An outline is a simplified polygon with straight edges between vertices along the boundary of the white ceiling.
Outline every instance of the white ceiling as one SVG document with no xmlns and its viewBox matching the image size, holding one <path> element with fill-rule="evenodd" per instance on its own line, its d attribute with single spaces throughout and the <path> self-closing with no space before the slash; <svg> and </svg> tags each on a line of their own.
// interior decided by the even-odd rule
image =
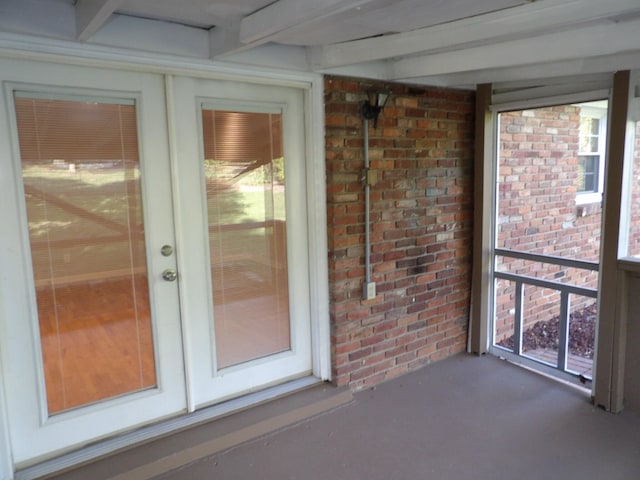
<svg viewBox="0 0 640 480">
<path fill-rule="evenodd" d="M 278 29 L 285 24 L 284 20 L 289 15 L 291 27 L 274 36 L 273 40 L 281 43 L 295 45 L 324 45 L 387 34 L 404 32 L 527 3 L 527 0 L 425 0 L 352 0 L 330 1 L 324 0 L 306 1 L 240 0 L 236 1 L 196 0 L 123 0 L 114 13 L 131 14 L 209 28 L 215 27 L 229 18 L 240 17 L 248 24 L 246 35 L 251 36 L 258 33 L 250 30 L 269 28 L 264 23 L 282 22 Z"/>
<path fill-rule="evenodd" d="M 545 77 L 589 75 L 629 68 L 640 68 L 640 0 L 228 0 L 0 0 L 0 38 L 43 38 L 184 57 L 310 71 L 348 74 L 394 81 L 440 85 L 471 87 L 478 83 L 520 81 Z"/>
</svg>

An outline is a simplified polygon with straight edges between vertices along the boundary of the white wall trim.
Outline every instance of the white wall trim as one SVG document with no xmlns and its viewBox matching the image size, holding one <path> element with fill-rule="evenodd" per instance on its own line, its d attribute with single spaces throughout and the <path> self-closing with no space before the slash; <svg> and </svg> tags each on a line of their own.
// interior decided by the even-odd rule
<svg viewBox="0 0 640 480">
<path fill-rule="evenodd" d="M 308 88 L 318 74 L 305 72 L 289 71 L 264 67 L 247 66 L 223 61 L 212 61 L 207 59 L 189 58 L 145 52 L 135 52 L 122 48 L 100 46 L 53 39 L 42 39 L 26 35 L 6 33 L 0 32 L 0 57 L 14 58 L 92 67 L 111 68 L 140 72 L 180 75 L 198 78 L 206 78 L 222 80 L 237 80 L 241 75 L 243 82 L 299 88 Z"/>
<path fill-rule="evenodd" d="M 307 183 L 309 255 L 311 300 L 312 356 L 313 374 L 323 380 L 331 380 L 330 333 L 328 279 L 326 193 L 326 181 L 324 143 L 324 84 L 321 76 L 314 80 L 311 88 L 307 93 L 305 118 L 307 123 L 306 130 L 307 146 Z"/>
</svg>

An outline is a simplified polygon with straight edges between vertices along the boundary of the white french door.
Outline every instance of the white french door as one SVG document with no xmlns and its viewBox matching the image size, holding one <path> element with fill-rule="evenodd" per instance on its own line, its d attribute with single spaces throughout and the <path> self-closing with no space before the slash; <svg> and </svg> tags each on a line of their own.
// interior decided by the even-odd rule
<svg viewBox="0 0 640 480">
<path fill-rule="evenodd" d="M 0 352 L 13 466 L 18 469 L 109 436 L 291 379 L 311 374 L 311 326 L 304 130 L 303 93 L 300 89 L 176 77 L 1 59 L 0 138 L 0 225 L 0 250 L 4 263 L 0 278 Z"/>
<path fill-rule="evenodd" d="M 160 76 L 19 61 L 2 60 L 3 89 L 0 107 L 0 136 L 2 171 L 1 247 L 6 275 L 2 275 L 1 351 L 13 460 L 18 468 L 58 452 L 186 410 L 178 289 L 177 282 L 163 279 L 176 269 L 175 256 L 162 247 L 175 245 L 167 143 L 164 80 Z"/>
<path fill-rule="evenodd" d="M 190 410 L 287 379 L 311 373 L 309 282 L 303 101 L 303 92 L 295 89 L 233 82 L 178 77 L 174 79 L 173 111 L 176 124 L 177 182 L 179 213 L 176 222 L 181 264 L 182 298 L 186 351 L 187 376 Z"/>
</svg>

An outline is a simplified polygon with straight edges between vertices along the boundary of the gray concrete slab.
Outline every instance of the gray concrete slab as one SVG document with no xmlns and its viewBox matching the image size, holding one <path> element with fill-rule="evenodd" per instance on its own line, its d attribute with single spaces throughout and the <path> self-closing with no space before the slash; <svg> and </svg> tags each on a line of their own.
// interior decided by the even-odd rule
<svg viewBox="0 0 640 480">
<path fill-rule="evenodd" d="M 270 479 L 333 480 L 343 479 L 382 480 L 453 479 L 529 480 L 552 479 L 609 480 L 640 480 L 640 416 L 632 413 L 610 414 L 593 407 L 585 393 L 495 358 L 460 355 L 428 366 L 375 388 L 357 393 L 353 402 L 341 408 L 157 476 L 154 480 L 225 480 Z"/>
<path fill-rule="evenodd" d="M 338 388 L 321 383 L 295 392 L 269 400 L 252 407 L 202 422 L 118 451 L 113 451 L 104 457 L 46 476 L 49 480 L 148 480 L 154 476 L 233 447 L 266 434 L 339 407 L 352 401 L 352 392 L 346 388 Z M 17 478 L 34 478 L 31 471 L 18 472 Z"/>
</svg>

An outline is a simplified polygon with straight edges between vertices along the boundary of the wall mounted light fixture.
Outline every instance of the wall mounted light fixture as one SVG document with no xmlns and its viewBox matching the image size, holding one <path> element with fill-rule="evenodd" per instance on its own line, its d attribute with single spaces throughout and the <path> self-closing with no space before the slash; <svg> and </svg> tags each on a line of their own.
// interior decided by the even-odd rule
<svg viewBox="0 0 640 480">
<path fill-rule="evenodd" d="M 374 129 L 377 128 L 377 120 L 379 115 L 390 97 L 390 91 L 373 91 L 368 93 L 368 100 L 364 102 L 361 108 L 361 114 L 364 119 L 373 120 L 373 125 Z"/>
</svg>

